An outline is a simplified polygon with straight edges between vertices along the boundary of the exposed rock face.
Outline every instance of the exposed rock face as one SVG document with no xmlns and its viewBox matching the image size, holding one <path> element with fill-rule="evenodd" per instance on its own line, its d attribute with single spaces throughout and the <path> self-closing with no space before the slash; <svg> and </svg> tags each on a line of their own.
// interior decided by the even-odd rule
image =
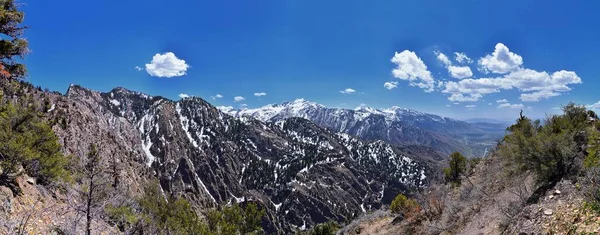
<svg viewBox="0 0 600 235">
<path fill-rule="evenodd" d="M 370 141 L 381 140 L 397 145 L 425 145 L 447 154 L 456 151 L 460 151 L 469 156 L 473 155 L 480 156 L 484 154 L 486 148 L 492 146 L 497 137 L 504 135 L 503 129 L 494 133 L 487 130 L 483 130 L 478 126 L 454 119 L 420 112 L 410 109 L 395 107 L 387 109 L 375 109 L 368 107 L 360 107 L 354 110 L 347 109 L 329 108 L 319 104 L 302 99 L 298 99 L 292 102 L 270 105 L 255 109 L 247 109 L 239 110 L 228 107 L 220 107 L 218 108 L 234 116 L 250 116 L 263 121 L 275 121 L 284 120 L 291 117 L 299 117 L 307 119 L 336 132 L 345 133 Z"/>
<path fill-rule="evenodd" d="M 396 148 L 382 141 L 369 143 L 357 140 L 346 134 L 337 134 L 302 118 L 291 118 L 267 123 L 248 117 L 235 118 L 222 112 L 200 98 L 186 98 L 176 102 L 160 97 L 154 97 L 120 88 L 104 93 L 92 91 L 72 84 L 65 96 L 55 93 L 40 93 L 51 100 L 52 106 L 48 113 L 49 120 L 57 120 L 57 124 L 53 127 L 60 138 L 66 153 L 81 156 L 86 154 L 90 143 L 96 143 L 103 158 L 119 162 L 119 182 L 132 193 L 139 193 L 143 182 L 157 176 L 164 194 L 184 195 L 199 210 L 233 202 L 257 201 L 265 207 L 270 220 L 264 224 L 266 230 L 272 232 L 308 228 L 327 220 L 348 221 L 369 210 L 380 208 L 383 203 L 389 203 L 398 192 L 408 193 L 429 183 L 435 171 L 430 159 L 438 159 L 442 157 L 422 148 Z"/>
</svg>

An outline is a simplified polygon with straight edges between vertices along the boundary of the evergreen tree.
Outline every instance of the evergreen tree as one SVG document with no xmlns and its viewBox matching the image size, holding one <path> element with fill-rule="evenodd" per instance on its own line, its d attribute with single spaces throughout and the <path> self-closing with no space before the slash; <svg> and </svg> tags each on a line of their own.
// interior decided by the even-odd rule
<svg viewBox="0 0 600 235">
<path fill-rule="evenodd" d="M 41 114 L 37 109 L 35 103 L 23 98 L 16 104 L 9 102 L 2 104 L 0 102 L 0 184 L 9 185 L 13 191 L 18 192 L 13 180 L 24 173 L 37 178 L 39 182 L 46 183 L 58 179 L 65 179 L 69 177 L 69 173 L 67 169 L 68 162 L 68 158 L 61 153 L 61 147 L 56 136 L 49 125 L 40 118 Z"/>
<path fill-rule="evenodd" d="M 17 58 L 23 58 L 28 52 L 28 43 L 26 39 L 22 38 L 22 35 L 26 27 L 21 25 L 24 19 L 24 13 L 18 10 L 18 4 L 16 4 L 14 0 L 0 0 L 0 34 L 4 35 L 0 41 L 0 77 L 5 78 L 20 79 L 24 77 L 27 73 L 25 65 L 21 64 L 16 61 Z"/>
<path fill-rule="evenodd" d="M 81 197 L 84 204 L 81 210 L 85 213 L 86 221 L 86 231 L 87 235 L 91 235 L 91 224 L 95 213 L 108 197 L 107 185 L 109 185 L 105 175 L 105 170 L 102 166 L 101 159 L 95 144 L 90 144 L 87 156 L 82 158 L 82 168 L 80 174 L 82 178 L 82 189 L 80 192 Z"/>
<path fill-rule="evenodd" d="M 450 155 L 450 159 L 449 166 L 448 168 L 444 168 L 445 179 L 447 183 L 451 183 L 460 184 L 460 177 L 462 174 L 463 176 L 466 171 L 466 165 L 467 161 L 465 157 L 461 154 L 459 152 L 455 152 Z"/>
</svg>

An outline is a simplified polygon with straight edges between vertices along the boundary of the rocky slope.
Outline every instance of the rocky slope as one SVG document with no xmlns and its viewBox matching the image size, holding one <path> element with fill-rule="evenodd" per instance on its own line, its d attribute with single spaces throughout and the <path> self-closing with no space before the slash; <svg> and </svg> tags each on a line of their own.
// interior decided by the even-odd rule
<svg viewBox="0 0 600 235">
<path fill-rule="evenodd" d="M 90 143 L 97 143 L 102 157 L 118 162 L 119 177 L 114 180 L 123 186 L 123 190 L 133 194 L 139 193 L 142 183 L 156 176 L 160 181 L 161 190 L 166 194 L 175 194 L 187 197 L 199 211 L 219 205 L 250 200 L 259 202 L 267 209 L 268 219 L 262 222 L 268 232 L 288 232 L 298 229 L 306 229 L 327 220 L 348 221 L 369 210 L 379 208 L 390 201 L 399 192 L 409 193 L 428 184 L 436 175 L 432 159 L 443 158 L 422 148 L 397 148 L 382 141 L 370 142 L 359 141 L 346 134 L 338 134 L 318 126 L 308 120 L 295 118 L 266 123 L 249 117 L 235 118 L 220 111 L 200 98 L 188 98 L 178 101 L 173 101 L 160 97 L 154 97 L 120 88 L 102 94 L 73 84 L 65 94 L 43 92 L 30 86 L 23 86 L 23 92 L 34 94 L 39 100 L 48 99 L 51 105 L 47 113 L 48 119 L 55 124 L 53 128 L 61 140 L 65 153 L 80 157 L 85 154 Z"/>
<path fill-rule="evenodd" d="M 503 135 L 505 129 L 485 129 L 484 123 L 474 125 L 454 119 L 420 112 L 410 109 L 395 107 L 387 109 L 375 109 L 368 107 L 360 107 L 354 110 L 347 109 L 329 108 L 319 104 L 300 99 L 291 102 L 269 105 L 255 109 L 234 109 L 230 107 L 218 107 L 223 111 L 237 117 L 244 116 L 250 116 L 263 121 L 277 121 L 286 119 L 290 117 L 299 117 L 304 118 L 337 132 L 346 133 L 368 141 L 381 140 L 397 145 L 425 145 L 447 154 L 458 150 L 469 156 L 482 156 L 486 150 L 494 145 L 495 140 Z"/>
</svg>

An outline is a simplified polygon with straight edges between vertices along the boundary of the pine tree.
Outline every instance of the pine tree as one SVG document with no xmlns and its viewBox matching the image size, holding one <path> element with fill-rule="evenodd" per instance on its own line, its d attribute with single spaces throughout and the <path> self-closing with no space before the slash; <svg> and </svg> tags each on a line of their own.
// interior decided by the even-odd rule
<svg viewBox="0 0 600 235">
<path fill-rule="evenodd" d="M 82 158 L 83 164 L 81 175 L 83 178 L 83 189 L 80 193 L 84 204 L 81 210 L 85 213 L 86 221 L 86 231 L 87 235 L 91 235 L 91 223 L 95 212 L 108 197 L 107 185 L 109 185 L 105 175 L 105 170 L 102 166 L 101 159 L 95 144 L 90 144 L 88 153 L 86 157 Z"/>
<path fill-rule="evenodd" d="M 27 74 L 26 66 L 16 61 L 17 58 L 23 58 L 28 52 L 28 41 L 22 37 L 23 32 L 25 31 L 26 27 L 21 25 L 24 19 L 24 13 L 18 10 L 18 4 L 16 4 L 14 0 L 0 0 L 0 34 L 3 34 L 0 41 L 0 77 L 3 78 L 22 79 Z"/>
<path fill-rule="evenodd" d="M 61 147 L 56 136 L 49 125 L 40 118 L 41 114 L 37 109 L 36 105 L 31 101 L 23 98 L 16 104 L 9 102 L 2 104 L 0 100 L 0 184 L 8 185 L 18 194 L 19 190 L 14 183 L 15 178 L 25 173 L 30 176 L 35 177 L 42 183 L 47 183 L 53 180 L 60 179 L 64 179 L 69 177 L 69 173 L 67 169 L 68 162 L 68 158 L 61 153 Z"/>
<path fill-rule="evenodd" d="M 450 159 L 449 166 L 448 168 L 444 168 L 445 179 L 447 183 L 460 184 L 460 176 L 464 175 L 466 171 L 466 165 L 467 161 L 465 157 L 461 154 L 459 152 L 455 152 L 450 155 Z"/>
</svg>

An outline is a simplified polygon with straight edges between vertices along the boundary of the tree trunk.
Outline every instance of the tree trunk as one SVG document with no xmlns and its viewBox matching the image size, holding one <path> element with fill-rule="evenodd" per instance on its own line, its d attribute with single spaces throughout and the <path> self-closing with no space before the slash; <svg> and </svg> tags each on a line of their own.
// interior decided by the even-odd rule
<svg viewBox="0 0 600 235">
<path fill-rule="evenodd" d="M 91 211 L 92 197 L 92 193 L 94 185 L 93 180 L 93 176 L 90 180 L 87 198 L 86 213 L 86 233 L 87 235 L 91 235 Z"/>
</svg>

